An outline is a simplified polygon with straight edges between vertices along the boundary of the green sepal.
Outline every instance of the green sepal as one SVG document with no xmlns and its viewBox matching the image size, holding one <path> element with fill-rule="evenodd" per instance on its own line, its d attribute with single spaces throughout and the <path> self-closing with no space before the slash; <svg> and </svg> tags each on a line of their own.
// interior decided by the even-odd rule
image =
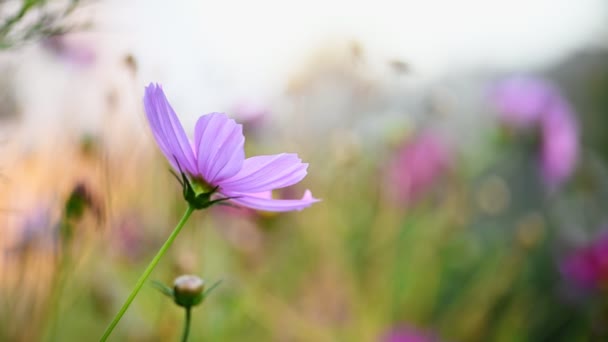
<svg viewBox="0 0 608 342">
<path fill-rule="evenodd" d="M 161 282 L 156 280 L 153 280 L 150 284 L 160 292 L 168 297 L 173 299 L 174 297 L 174 293 L 173 289 L 167 286 Z"/>
<path fill-rule="evenodd" d="M 197 305 L 203 302 L 211 293 L 211 292 L 221 284 L 222 280 L 218 280 L 218 281 L 214 283 L 211 287 L 204 291 L 199 302 L 198 302 L 194 305 Z"/>
<path fill-rule="evenodd" d="M 170 298 L 179 306 L 186 308 L 190 308 L 198 305 L 202 303 L 211 293 L 215 289 L 221 284 L 222 280 L 219 280 L 212 285 L 212 286 L 201 293 L 197 295 L 193 296 L 184 295 L 180 296 L 176 295 L 176 293 L 174 289 L 167 286 L 161 282 L 155 280 L 150 283 L 155 288 L 160 292 Z"/>
<path fill-rule="evenodd" d="M 211 199 L 212 195 L 216 193 L 220 186 L 216 186 L 207 191 L 196 191 L 191 182 L 182 170 L 176 158 L 176 162 L 180 171 L 180 176 L 178 176 L 173 170 L 169 170 L 175 177 L 182 186 L 183 190 L 183 195 L 184 199 L 188 202 L 191 207 L 198 210 L 207 208 L 212 206 L 212 205 L 221 203 L 235 197 L 230 197 L 215 199 Z"/>
</svg>

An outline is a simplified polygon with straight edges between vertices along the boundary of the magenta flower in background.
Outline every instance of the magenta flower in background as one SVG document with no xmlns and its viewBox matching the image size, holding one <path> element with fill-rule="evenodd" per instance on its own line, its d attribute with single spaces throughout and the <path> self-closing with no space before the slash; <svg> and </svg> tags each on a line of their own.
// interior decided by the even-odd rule
<svg viewBox="0 0 608 342">
<path fill-rule="evenodd" d="M 381 340 L 381 342 L 432 342 L 439 341 L 434 335 L 426 331 L 422 331 L 406 325 L 395 328 L 387 333 Z"/>
<path fill-rule="evenodd" d="M 551 186 L 558 186 L 570 177 L 574 170 L 577 162 L 579 146 L 578 127 L 576 116 L 567 102 L 553 85 L 543 80 L 530 77 L 513 77 L 497 84 L 491 91 L 490 99 L 498 111 L 500 121 L 512 127 L 520 129 L 538 127 L 541 139 L 541 144 L 539 160 L 540 170 L 544 180 Z"/>
<path fill-rule="evenodd" d="M 388 187 L 393 194 L 396 200 L 400 202 L 413 202 L 429 191 L 438 179 L 448 170 L 451 165 L 451 154 L 449 150 L 437 136 L 428 133 L 424 133 L 416 137 L 401 148 L 396 157 L 391 164 L 389 168 L 389 182 Z"/>
<path fill-rule="evenodd" d="M 314 198 L 309 190 L 305 191 L 304 195 L 301 199 L 287 200 L 272 199 L 272 190 L 286 187 L 298 183 L 306 176 L 308 164 L 302 163 L 296 154 L 288 153 L 252 157 L 245 159 L 244 146 L 245 139 L 242 132 L 242 126 L 222 113 L 213 113 L 201 116 L 196 123 L 193 142 L 188 139 L 180 122 L 159 85 L 150 84 L 145 91 L 144 102 L 146 114 L 158 146 L 174 169 L 179 172 L 183 171 L 197 187 L 224 197 L 236 204 L 254 209 L 269 211 L 290 211 L 303 209 L 320 200 Z"/>
<path fill-rule="evenodd" d="M 564 258 L 560 263 L 560 270 L 563 276 L 572 284 L 582 289 L 589 290 L 596 290 L 608 285 L 608 234 L 603 234 L 594 242 L 575 251 Z"/>
</svg>

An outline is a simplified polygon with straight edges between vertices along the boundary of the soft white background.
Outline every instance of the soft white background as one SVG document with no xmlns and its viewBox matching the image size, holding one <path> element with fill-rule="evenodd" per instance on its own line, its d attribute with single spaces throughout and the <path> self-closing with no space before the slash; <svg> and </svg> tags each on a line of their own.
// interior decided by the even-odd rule
<svg viewBox="0 0 608 342">
<path fill-rule="evenodd" d="M 517 0 L 495 1 L 473 0 L 447 1 L 316 1 L 296 2 L 272 0 L 249 1 L 203 1 L 117 0 L 96 2 L 83 10 L 81 16 L 91 18 L 95 25 L 91 32 L 80 34 L 82 43 L 96 50 L 98 57 L 95 66 L 85 69 L 66 65 L 50 57 L 39 48 L 24 49 L 9 69 L 17 84 L 15 92 L 32 142 L 38 138 L 40 128 L 62 127 L 65 118 L 76 129 L 95 131 L 107 121 L 105 99 L 110 88 L 122 95 L 118 111 L 132 121 L 141 122 L 140 100 L 144 85 L 151 81 L 163 83 L 175 107 L 188 125 L 192 125 L 196 117 L 205 112 L 226 110 L 240 101 L 264 103 L 278 94 L 305 59 L 318 47 L 329 42 L 358 41 L 373 61 L 400 59 L 409 63 L 420 80 L 432 80 L 447 71 L 475 69 L 522 70 L 537 68 L 556 61 L 581 47 L 605 44 L 607 2 L 602 0 Z M 121 61 L 128 52 L 136 57 L 139 71 L 135 79 L 131 78 Z"/>
</svg>

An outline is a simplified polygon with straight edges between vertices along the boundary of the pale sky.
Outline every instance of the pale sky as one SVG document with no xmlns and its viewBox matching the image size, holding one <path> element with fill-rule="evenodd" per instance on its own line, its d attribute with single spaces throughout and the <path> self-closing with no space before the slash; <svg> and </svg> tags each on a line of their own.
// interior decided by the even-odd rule
<svg viewBox="0 0 608 342">
<path fill-rule="evenodd" d="M 205 94 L 196 94 L 195 103 L 184 104 L 193 109 L 202 105 L 221 107 L 235 97 L 254 96 L 270 96 L 282 87 L 291 72 L 313 49 L 329 39 L 358 40 L 370 55 L 378 60 L 399 58 L 409 62 L 422 76 L 433 77 L 448 69 L 479 66 L 502 68 L 529 68 L 556 60 L 580 46 L 599 40 L 598 34 L 607 30 L 607 2 L 603 0 L 461 0 L 393 1 L 311 0 L 303 2 L 272 0 L 246 1 L 206 1 L 116 0 L 108 3 L 102 15 L 103 30 L 119 35 L 125 45 L 135 53 L 142 67 L 142 76 L 168 84 L 189 99 L 194 89 L 206 89 Z"/>
<path fill-rule="evenodd" d="M 62 70 L 37 60 L 44 57 L 19 58 L 21 66 L 17 76 L 21 83 L 19 96 L 25 104 L 24 112 L 35 116 L 32 122 L 45 123 L 41 116 L 48 115 L 50 121 L 68 112 L 87 113 L 88 127 L 98 127 L 96 115 L 105 111 L 100 105 L 104 100 L 94 84 L 115 84 L 118 89 L 129 82 L 124 70 L 117 67 L 123 55 L 130 52 L 136 57 L 139 68 L 137 84 L 121 91 L 133 94 L 132 107 L 123 109 L 127 114 L 137 111 L 144 84 L 160 81 L 171 95 L 171 101 L 188 126 L 204 111 L 224 111 L 240 101 L 265 101 L 280 94 L 288 80 L 314 51 L 328 42 L 357 41 L 362 45 L 371 63 L 399 59 L 408 62 L 421 80 L 430 80 L 446 71 L 476 68 L 503 70 L 533 69 L 554 62 L 581 47 L 606 41 L 608 0 L 472 0 L 382 1 L 312 0 L 301 2 L 270 0 L 246 1 L 212 1 L 110 0 L 96 2 L 89 8 L 95 23 L 90 44 L 99 46 L 100 64 L 94 72 L 85 73 Z M 97 81 L 84 81 L 92 75 Z M 71 95 L 76 91 L 83 93 L 77 97 Z"/>
</svg>

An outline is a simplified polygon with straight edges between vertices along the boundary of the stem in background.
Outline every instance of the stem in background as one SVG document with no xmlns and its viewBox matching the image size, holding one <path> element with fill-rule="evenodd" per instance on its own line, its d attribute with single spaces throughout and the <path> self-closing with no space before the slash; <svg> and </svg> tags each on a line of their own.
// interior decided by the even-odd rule
<svg viewBox="0 0 608 342">
<path fill-rule="evenodd" d="M 22 5 L 18 12 L 7 20 L 4 23 L 0 28 L 0 35 L 3 37 L 7 35 L 14 24 L 15 24 L 22 19 L 25 15 L 35 4 L 35 2 L 27 1 L 25 1 Z"/>
<path fill-rule="evenodd" d="M 188 338 L 189 334 L 191 318 L 191 307 L 186 307 L 185 310 L 185 319 L 184 328 L 181 341 L 184 342 L 186 342 Z"/>
<path fill-rule="evenodd" d="M 46 341 L 55 341 L 56 338 L 58 319 L 61 315 L 61 301 L 60 301 L 68 276 L 68 270 L 70 266 L 69 253 L 71 251 L 64 251 L 67 255 L 60 255 L 60 260 L 58 268 L 58 274 L 57 279 L 54 280 L 54 284 L 51 290 L 50 305 L 51 315 L 50 313 L 51 320 L 49 323 Z"/>
<path fill-rule="evenodd" d="M 181 219 L 169 237 L 159 250 L 143 273 L 138 280 L 129 296 L 104 333 L 100 340 L 100 342 L 106 341 L 136 296 L 159 261 L 171 245 L 187 221 L 194 210 L 194 209 L 190 204 Z"/>
</svg>

